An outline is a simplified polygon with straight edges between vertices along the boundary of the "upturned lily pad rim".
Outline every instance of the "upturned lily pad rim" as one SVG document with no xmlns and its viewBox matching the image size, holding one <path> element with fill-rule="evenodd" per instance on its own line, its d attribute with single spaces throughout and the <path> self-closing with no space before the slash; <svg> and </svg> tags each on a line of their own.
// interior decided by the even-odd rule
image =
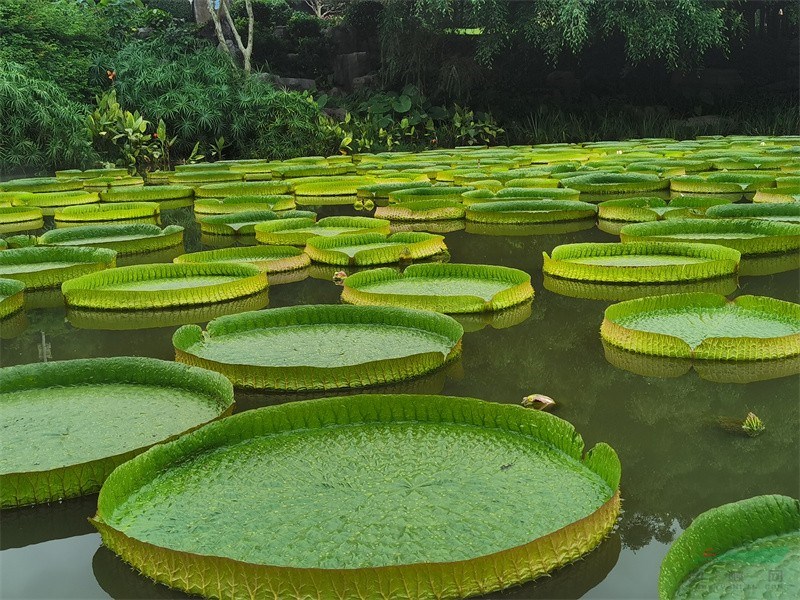
<svg viewBox="0 0 800 600">
<path fill-rule="evenodd" d="M 589 282 L 624 283 L 668 283 L 698 281 L 736 275 L 742 253 L 731 248 L 710 244 L 667 242 L 593 243 L 593 242 L 560 245 L 553 249 L 552 256 L 543 251 L 543 273 L 552 277 Z M 579 258 L 600 256 L 609 257 L 634 255 L 647 256 L 663 255 L 706 259 L 702 263 L 688 264 L 670 264 L 641 266 L 580 264 L 571 261 Z"/>
<path fill-rule="evenodd" d="M 46 232 L 36 240 L 38 245 L 53 246 L 75 246 L 108 248 L 117 252 L 119 256 L 126 254 L 143 253 L 182 245 L 184 228 L 173 224 L 163 228 L 156 225 L 143 223 L 125 224 L 110 224 L 90 225 L 51 230 Z M 123 236 L 128 239 L 97 241 L 97 238 L 111 237 Z M 72 244 L 64 243 L 81 239 L 81 244 Z"/>
<path fill-rule="evenodd" d="M 253 265 L 222 263 L 156 263 L 113 268 L 72 279 L 61 285 L 67 306 L 104 310 L 152 309 L 211 304 L 247 297 L 265 291 L 268 285 L 266 275 Z M 209 276 L 234 277 L 234 281 L 171 289 L 147 290 L 107 290 L 107 286 L 122 283 L 139 282 L 156 279 L 177 279 Z"/>
<path fill-rule="evenodd" d="M 577 221 L 594 217 L 598 211 L 596 206 L 585 202 L 564 200 L 534 200 L 505 200 L 474 204 L 468 207 L 466 211 L 466 220 L 481 223 L 493 224 L 491 223 L 503 224 L 518 223 L 522 224 L 537 223 L 551 223 Z"/>
<path fill-rule="evenodd" d="M 748 295 L 739 296 L 731 301 L 722 295 L 697 292 L 638 298 L 611 305 L 605 311 L 600 333 L 604 341 L 629 351 L 650 355 L 701 360 L 750 361 L 777 359 L 800 355 L 800 333 L 774 337 L 706 337 L 694 349 L 682 338 L 668 334 L 649 332 L 620 325 L 617 321 L 633 314 L 665 309 L 722 308 L 729 304 L 777 315 L 786 315 L 800 323 L 800 305 L 768 297 Z"/>
<path fill-rule="evenodd" d="M 29 290 L 53 287 L 60 285 L 67 280 L 89 272 L 113 267 L 116 262 L 116 252 L 105 248 L 59 247 L 40 247 L 32 246 L 0 252 L 0 266 L 4 264 L 32 264 L 59 261 L 77 263 L 72 265 L 34 271 L 0 274 L 1 278 L 21 280 Z"/>
<path fill-rule="evenodd" d="M 422 232 L 402 232 L 387 235 L 380 233 L 346 234 L 328 237 L 313 237 L 306 242 L 305 252 L 313 261 L 327 264 L 342 265 L 365 265 L 388 264 L 400 261 L 404 258 L 403 254 L 407 251 L 407 259 L 423 259 L 445 252 L 444 236 Z M 338 249 L 348 247 L 366 246 L 363 250 L 358 250 L 351 256 Z"/>
<path fill-rule="evenodd" d="M 762 495 L 716 507 L 702 513 L 691 523 L 670 547 L 662 562 L 659 577 L 659 600 L 671 600 L 688 576 L 723 553 L 761 538 L 800 530 L 800 500 L 780 495 Z M 709 555 L 707 548 L 713 548 L 713 553 Z"/>
<path fill-rule="evenodd" d="M 4 319 L 17 312 L 23 309 L 25 284 L 19 280 L 0 278 L 0 320 Z"/>
<path fill-rule="evenodd" d="M 274 246 L 258 245 L 216 249 L 205 251 L 183 254 L 173 259 L 173 263 L 233 262 L 237 263 L 248 262 L 255 265 L 261 270 L 267 273 L 275 273 L 302 269 L 310 264 L 310 258 L 301 249 L 294 246 Z"/>
<path fill-rule="evenodd" d="M 499 311 L 529 301 L 534 295 L 530 275 L 521 270 L 503 266 L 448 263 L 425 263 L 408 266 L 401 274 L 392 268 L 382 268 L 358 272 L 346 278 L 343 285 L 342 300 L 347 303 L 376 305 L 405 306 L 426 310 L 435 310 L 451 314 L 463 314 Z M 484 278 L 503 282 L 509 284 L 507 288 L 496 293 L 488 300 L 468 294 L 449 296 L 371 292 L 362 288 L 381 282 L 419 278 Z"/>
<path fill-rule="evenodd" d="M 301 305 L 256 311 L 221 317 L 208 323 L 205 333 L 198 325 L 187 325 L 178 329 L 172 337 L 178 361 L 223 373 L 238 387 L 274 390 L 295 391 L 365 387 L 409 379 L 437 369 L 460 355 L 463 329 L 454 319 L 434 312 L 399 308 L 321 304 L 323 305 Z M 445 338 L 450 346 L 449 353 L 429 352 L 410 354 L 400 358 L 378 359 L 347 366 L 324 367 L 303 365 L 278 366 L 260 365 L 247 365 L 204 358 L 191 352 L 194 344 L 212 342 L 216 336 L 228 336 L 263 328 L 275 328 L 320 324 L 381 324 L 425 331 Z"/>
<path fill-rule="evenodd" d="M 158 385 L 186 390 L 201 395 L 217 407 L 216 420 L 231 413 L 234 406 L 233 388 L 229 381 L 218 374 L 168 361 L 142 357 L 114 357 L 55 361 L 14 366 L 3 369 L 3 377 L 0 383 L 0 394 L 19 390 L 57 388 L 63 386 L 105 383 L 126 383 L 144 385 Z M 174 439 L 208 422 L 204 421 L 185 431 L 170 436 L 166 439 L 136 447 L 115 455 L 38 471 L 7 473 L 0 474 L 0 488 L 2 492 L 2 508 L 48 502 L 97 492 L 105 479 L 115 467 L 156 444 Z M 30 479 L 34 480 L 32 496 L 12 502 L 7 494 L 11 488 L 17 488 Z"/>
<path fill-rule="evenodd" d="M 535 578 L 572 561 L 593 548 L 608 535 L 619 513 L 619 459 L 612 448 L 602 441 L 584 455 L 583 439 L 569 423 L 546 413 L 469 398 L 413 395 L 365 395 L 302 401 L 248 411 L 210 425 L 170 443 L 157 446 L 112 472 L 99 494 L 97 514 L 91 521 L 101 533 L 104 544 L 146 575 L 168 585 L 207 597 L 218 596 L 257 595 L 264 585 L 268 594 L 315 594 L 321 597 L 377 597 L 396 587 L 416 590 L 415 598 L 462 597 L 496 590 Z M 412 421 L 464 423 L 517 433 L 581 463 L 607 483 L 610 498 L 590 515 L 520 546 L 465 560 L 340 569 L 274 566 L 172 550 L 129 537 L 109 524 L 109 518 L 124 499 L 182 456 L 193 455 L 260 436 L 305 429 L 361 423 L 405 422 Z M 166 558 L 171 569 L 158 568 Z"/>
</svg>

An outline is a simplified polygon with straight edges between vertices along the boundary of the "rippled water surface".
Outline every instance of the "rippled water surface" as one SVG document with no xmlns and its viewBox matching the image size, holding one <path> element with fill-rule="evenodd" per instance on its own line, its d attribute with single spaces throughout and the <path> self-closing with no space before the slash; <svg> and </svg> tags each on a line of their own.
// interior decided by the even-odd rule
<svg viewBox="0 0 800 600">
<path fill-rule="evenodd" d="M 546 394 L 558 401 L 557 415 L 573 423 L 590 446 L 599 441 L 609 442 L 619 453 L 623 468 L 622 484 L 623 512 L 615 533 L 585 559 L 561 569 L 552 576 L 491 596 L 497 598 L 656 598 L 659 564 L 673 538 L 701 512 L 718 505 L 761 494 L 776 493 L 796 496 L 800 485 L 800 385 L 796 376 L 745 384 L 720 384 L 701 379 L 693 369 L 672 378 L 644 377 L 618 368 L 607 362 L 598 332 L 606 302 L 563 297 L 548 291 L 542 286 L 542 253 L 561 243 L 617 240 L 595 228 L 574 233 L 521 236 L 480 235 L 459 231 L 445 234 L 452 262 L 499 264 L 523 269 L 531 274 L 536 294 L 531 306 L 496 320 L 478 318 L 464 319 L 463 358 L 450 368 L 405 386 L 405 391 L 467 396 L 514 404 L 530 393 Z M 3 512 L 0 560 L 0 595 L 5 598 L 177 598 L 186 597 L 139 576 L 103 547 L 86 518 L 94 514 L 96 495 L 61 503 Z M 40 361 L 41 341 L 48 343 L 52 359 L 133 355 L 174 359 L 171 336 L 176 326 L 119 331 L 78 328 L 66 320 L 63 307 L 28 309 L 27 320 L 4 325 L 0 346 L 2 366 Z M 337 302 L 341 289 L 333 284 L 326 269 L 311 269 L 312 276 L 270 287 L 269 306 Z M 800 283 L 797 272 L 742 278 L 734 295 L 756 294 L 797 302 Z M 718 427 L 718 417 L 742 418 L 751 410 L 764 420 L 767 431 L 755 439 L 734 435 Z M 294 399 L 290 396 L 273 396 L 237 393 L 238 411 Z M 166 213 L 166 222 L 192 223 L 189 208 Z M 195 228 L 187 232 L 187 248 L 192 251 L 204 249 Z M 36 298 L 38 305 L 57 305 L 57 298 Z M 125 328 L 125 323 L 106 323 L 105 327 Z M 526 498 L 518 498 L 519 510 L 525 510 Z M 344 212 L 329 208 L 321 216 Z M 74 322 L 85 326 L 92 321 L 82 318 Z"/>
</svg>

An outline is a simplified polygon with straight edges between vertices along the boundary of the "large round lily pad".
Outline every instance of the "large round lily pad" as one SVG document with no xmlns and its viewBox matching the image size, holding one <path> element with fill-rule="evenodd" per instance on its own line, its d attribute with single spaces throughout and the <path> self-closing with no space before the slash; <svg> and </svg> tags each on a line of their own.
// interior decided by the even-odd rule
<svg viewBox="0 0 800 600">
<path fill-rule="evenodd" d="M 20 281 L 12 279 L 0 279 L 0 319 L 3 319 L 21 310 L 24 304 L 24 296 L 25 284 Z"/>
<path fill-rule="evenodd" d="M 307 243 L 305 251 L 313 261 L 336 265 L 357 265 L 362 266 L 393 263 L 402 260 L 406 260 L 427 258 L 447 251 L 443 236 L 420 232 L 388 234 L 372 233 L 311 238 Z"/>
<path fill-rule="evenodd" d="M 659 283 L 703 280 L 735 275 L 741 255 L 737 250 L 709 244 L 700 244 L 657 242 L 643 242 L 626 244 L 604 243 L 582 243 L 557 246 L 552 252 L 552 258 L 543 251 L 543 272 L 547 275 L 567 279 L 584 281 L 628 283 Z"/>
<path fill-rule="evenodd" d="M 386 268 L 363 271 L 350 276 L 345 280 L 342 295 L 343 301 L 354 304 L 398 306 L 449 313 L 470 313 L 500 310 L 526 301 L 533 297 L 530 275 L 520 270 L 501 266 L 486 265 L 426 263 L 409 266 L 402 274 L 391 268 Z"/>
<path fill-rule="evenodd" d="M 77 278 L 61 286 L 68 306 L 81 308 L 126 310 L 176 307 L 223 302 L 241 298 L 262 292 L 267 288 L 267 276 L 254 266 L 245 264 L 211 263 L 188 264 L 151 264 L 122 267 Z"/>
<path fill-rule="evenodd" d="M 460 598 L 508 587 L 537 577 L 574 560 L 598 545 L 611 530 L 619 512 L 619 461 L 613 449 L 601 442 L 584 456 L 582 439 L 569 423 L 545 413 L 467 398 L 405 395 L 362 395 L 291 403 L 242 413 L 156 448 L 114 471 L 102 489 L 94 522 L 108 547 L 151 579 L 206 597 L 347 598 Z"/>
<path fill-rule="evenodd" d="M 55 287 L 70 279 L 114 266 L 116 254 L 113 250 L 97 248 L 47 247 L 26 247 L 0 252 L 0 278 L 15 279 L 25 283 L 27 290 Z"/>
<path fill-rule="evenodd" d="M 710 208 L 706 211 L 706 216 L 714 218 L 752 218 L 765 220 L 782 221 L 800 223 L 800 203 L 757 203 L 753 204 L 729 204 L 714 206 Z"/>
<path fill-rule="evenodd" d="M 224 198 L 200 198 L 194 202 L 194 211 L 198 219 L 206 215 L 268 210 L 273 211 L 294 210 L 296 206 L 293 195 L 256 195 L 254 196 L 232 196 Z"/>
<path fill-rule="evenodd" d="M 515 200 L 487 202 L 474 204 L 468 207 L 466 211 L 466 220 L 479 223 L 499 224 L 551 223 L 581 220 L 594 217 L 598 208 L 593 204 L 577 201 L 541 199 L 543 200 Z"/>
<path fill-rule="evenodd" d="M 169 362 L 146 358 L 114 358 L 61 361 L 4 368 L 0 380 L 0 409 L 3 434 L 0 439 L 0 504 L 3 508 L 52 501 L 96 492 L 113 468 L 153 445 L 169 439 L 230 412 L 233 404 L 233 391 L 229 382 L 217 374 Z"/>
<path fill-rule="evenodd" d="M 651 355 L 716 360 L 762 360 L 783 358 L 800 354 L 800 305 L 765 297 L 741 296 L 730 302 L 724 296 L 704 293 L 687 293 L 635 299 L 615 304 L 606 309 L 600 333 L 606 342 L 627 350 Z"/>
<path fill-rule="evenodd" d="M 179 263 L 247 263 L 255 266 L 265 273 L 274 273 L 304 268 L 310 264 L 310 258 L 299 248 L 292 246 L 256 246 L 252 247 L 241 247 L 227 248 L 184 254 L 175 258 L 172 262 Z"/>
<path fill-rule="evenodd" d="M 797 499 L 776 495 L 765 495 L 723 505 L 700 514 L 672 545 L 662 563 L 659 581 L 659 596 L 661 600 L 729 598 L 768 598 L 776 600 L 788 600 L 800 597 L 800 503 Z"/>
<path fill-rule="evenodd" d="M 136 224 L 121 224 L 91 225 L 51 230 L 40 236 L 37 243 L 41 245 L 99 247 L 112 249 L 119 255 L 145 253 L 183 245 L 183 227 L 171 225 L 163 229 L 156 225 L 150 224 L 138 223 Z"/>
<path fill-rule="evenodd" d="M 273 245 L 305 245 L 309 239 L 321 236 L 327 237 L 345 234 L 368 233 L 390 234 L 390 224 L 387 220 L 364 217 L 333 216 L 320 219 L 317 223 L 311 218 L 290 218 L 264 222 L 255 225 L 255 237 L 259 243 Z"/>
<path fill-rule="evenodd" d="M 56 209 L 54 219 L 56 227 L 70 227 L 82 225 L 120 222 L 137 223 L 135 222 L 154 223 L 158 220 L 160 213 L 160 207 L 158 203 L 152 202 L 121 202 L 119 203 L 95 204 L 82 205 Z"/>
<path fill-rule="evenodd" d="M 751 219 L 677 219 L 626 225 L 619 231 L 622 242 L 641 241 L 691 242 L 717 244 L 739 250 L 743 255 L 762 254 L 796 251 L 800 248 L 800 224 L 776 222 Z"/>
<path fill-rule="evenodd" d="M 293 210 L 282 213 L 277 213 L 271 210 L 254 210 L 202 216 L 199 219 L 201 233 L 215 235 L 254 235 L 256 225 L 268 221 L 284 219 L 299 219 L 297 218 L 316 220 L 316 213 L 309 211 L 303 211 Z"/>
<path fill-rule="evenodd" d="M 0 206 L 0 233 L 11 233 L 34 230 L 42 228 L 44 224 L 42 208 L 23 206 Z"/>
<path fill-rule="evenodd" d="M 362 307 L 342 305 L 304 305 L 239 314 L 210 321 L 205 333 L 197 325 L 187 325 L 177 330 L 173 337 L 177 360 L 223 373 L 237 386 L 290 391 L 363 387 L 408 379 L 436 369 L 460 354 L 462 327 L 450 317 L 431 312 L 381 307 Z"/>
</svg>

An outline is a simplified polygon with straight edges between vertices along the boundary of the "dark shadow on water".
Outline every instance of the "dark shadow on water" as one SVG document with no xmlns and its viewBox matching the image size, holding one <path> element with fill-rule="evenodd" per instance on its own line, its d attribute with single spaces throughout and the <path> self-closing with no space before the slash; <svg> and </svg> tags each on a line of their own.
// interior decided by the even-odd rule
<svg viewBox="0 0 800 600">
<path fill-rule="evenodd" d="M 87 519 L 95 514 L 97 503 L 97 493 L 87 496 L 46 504 L 2 510 L 0 517 L 1 528 L 0 535 L 0 550 L 23 547 L 48 541 L 84 535 L 96 531 Z"/>
</svg>

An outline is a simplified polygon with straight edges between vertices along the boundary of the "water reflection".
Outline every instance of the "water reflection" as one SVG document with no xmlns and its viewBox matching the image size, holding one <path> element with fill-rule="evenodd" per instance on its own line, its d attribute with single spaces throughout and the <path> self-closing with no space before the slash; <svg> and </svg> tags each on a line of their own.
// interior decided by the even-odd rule
<svg viewBox="0 0 800 600">
<path fill-rule="evenodd" d="M 97 494 L 48 504 L 2 510 L 2 536 L 0 536 L 0 550 L 19 548 L 52 540 L 74 537 L 96 532 L 87 519 L 95 514 L 97 503 Z"/>
<path fill-rule="evenodd" d="M 718 278 L 712 280 L 695 282 L 688 282 L 681 284 L 633 284 L 611 283 L 585 282 L 555 277 L 545 274 L 543 278 L 544 289 L 557 294 L 577 298 L 614 302 L 650 296 L 669 294 L 695 292 L 702 292 L 719 294 L 727 296 L 735 292 L 738 288 L 738 281 L 735 276 Z"/>
<path fill-rule="evenodd" d="M 205 323 L 220 316 L 261 309 L 265 308 L 269 303 L 268 290 L 248 297 L 207 305 L 193 306 L 171 309 L 159 309 L 128 311 L 109 311 L 73 308 L 69 307 L 66 312 L 66 317 L 74 327 L 84 329 L 116 330 L 114 331 L 160 328 L 192 323 Z"/>
</svg>

